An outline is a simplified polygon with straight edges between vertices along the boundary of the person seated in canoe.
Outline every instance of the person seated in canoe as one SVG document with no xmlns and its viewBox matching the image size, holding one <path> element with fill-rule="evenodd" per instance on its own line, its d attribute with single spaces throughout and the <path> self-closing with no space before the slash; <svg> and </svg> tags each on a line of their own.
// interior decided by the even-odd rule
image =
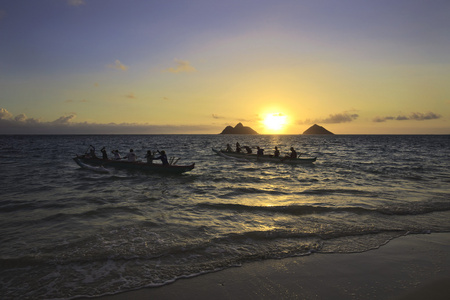
<svg viewBox="0 0 450 300">
<path fill-rule="evenodd" d="M 227 144 L 226 152 L 233 152 L 231 147 L 230 144 Z"/>
<path fill-rule="evenodd" d="M 114 156 L 114 160 L 120 160 L 122 159 L 118 150 L 113 150 L 112 153 Z"/>
<path fill-rule="evenodd" d="M 146 155 L 145 158 L 147 159 L 147 163 L 149 164 L 153 164 L 154 154 L 149 150 L 148 150 Z"/>
<path fill-rule="evenodd" d="M 241 148 L 239 143 L 237 141 L 236 146 L 236 153 L 240 153 L 241 152 Z"/>
<path fill-rule="evenodd" d="M 97 157 L 95 153 L 95 147 L 91 145 L 89 147 L 89 153 L 87 153 L 87 156 L 90 158 L 97 158 Z"/>
<path fill-rule="evenodd" d="M 157 152 L 161 155 L 158 157 L 153 158 L 154 160 L 159 159 L 161 160 L 163 165 L 166 166 L 170 165 L 169 164 L 167 157 L 167 156 L 164 150 L 160 152 L 158 149 Z"/>
<path fill-rule="evenodd" d="M 280 155 L 280 152 L 276 146 L 275 148 L 273 157 L 277 157 L 277 159 Z"/>
<path fill-rule="evenodd" d="M 135 154 L 133 149 L 130 149 L 129 153 L 127 154 L 125 158 L 127 158 L 129 162 L 135 162 L 137 157 L 136 154 Z"/>
<path fill-rule="evenodd" d="M 102 159 L 107 160 L 108 160 L 108 158 L 107 153 L 105 148 L 104 146 L 101 150 L 102 155 Z"/>
<path fill-rule="evenodd" d="M 251 154 L 252 153 L 252 149 L 248 146 L 243 146 L 243 147 L 247 152 L 247 154 Z"/>
<path fill-rule="evenodd" d="M 258 156 L 263 156 L 264 154 L 264 149 L 261 149 L 258 145 L 257 148 L 257 156 L 260 157 Z"/>
<path fill-rule="evenodd" d="M 290 147 L 291 152 L 288 156 L 287 154 L 287 158 L 292 159 L 296 159 L 297 157 L 297 153 L 292 146 L 291 149 Z"/>
</svg>

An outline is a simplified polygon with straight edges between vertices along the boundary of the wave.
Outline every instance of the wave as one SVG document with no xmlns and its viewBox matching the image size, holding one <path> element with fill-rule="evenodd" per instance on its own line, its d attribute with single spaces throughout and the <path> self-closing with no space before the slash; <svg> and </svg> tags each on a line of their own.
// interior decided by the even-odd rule
<svg viewBox="0 0 450 300">
<path fill-rule="evenodd" d="M 270 190 L 264 189 L 239 187 L 237 188 L 232 189 L 232 191 L 225 194 L 219 196 L 219 198 L 230 198 L 236 196 L 241 196 L 249 194 L 257 194 L 278 195 L 288 195 L 288 193 L 282 191 L 276 190 Z M 228 187 L 226 190 L 229 191 Z"/>
<path fill-rule="evenodd" d="M 354 189 L 307 189 L 296 194 L 320 195 L 328 195 L 337 194 L 358 195 L 365 195 L 372 196 L 375 194 L 369 191 L 366 191 Z"/>
<path fill-rule="evenodd" d="M 253 206 L 238 204 L 226 204 L 222 203 L 218 204 L 210 203 L 200 203 L 199 206 L 205 208 L 215 209 L 220 210 L 232 210 L 238 212 L 258 212 L 279 213 L 295 215 L 323 214 L 333 212 L 348 212 L 360 214 L 377 212 L 377 209 L 370 209 L 359 207 L 335 207 L 325 206 L 303 205 L 274 206 Z"/>
<path fill-rule="evenodd" d="M 309 215 L 313 214 L 344 213 L 349 213 L 362 215 L 367 214 L 398 215 L 418 215 L 436 212 L 441 212 L 450 211 L 450 203 L 446 202 L 436 202 L 434 203 L 424 203 L 405 206 L 397 206 L 375 207 L 370 208 L 358 206 L 344 206 L 340 207 L 328 206 L 304 205 L 271 206 L 255 206 L 239 204 L 215 203 L 201 203 L 197 204 L 200 208 L 204 208 L 216 210 L 231 210 L 237 212 L 244 212 L 255 213 L 259 212 L 268 213 L 279 213 L 293 215 Z"/>
<path fill-rule="evenodd" d="M 316 196 L 339 195 L 356 195 L 370 197 L 375 197 L 379 196 L 380 192 L 374 193 L 375 192 L 353 189 L 306 189 L 302 191 L 297 192 L 286 189 L 286 191 L 282 190 L 282 187 L 274 189 L 269 189 L 250 187 L 237 187 L 230 190 L 228 186 L 227 188 L 222 189 L 228 192 L 219 196 L 219 198 L 231 198 L 237 196 L 242 196 L 254 194 L 265 194 L 270 196 L 274 196 L 281 195 L 279 196 L 295 194 L 296 195 L 311 195 Z"/>
<path fill-rule="evenodd" d="M 106 215 L 106 216 L 115 214 L 120 213 L 124 213 L 138 215 L 142 215 L 142 212 L 137 208 L 126 206 L 112 206 L 108 207 L 102 207 L 92 210 L 83 211 L 78 213 L 59 213 L 48 216 L 42 219 L 42 221 L 52 221 L 65 220 L 69 218 L 79 217 L 81 218 L 90 217 L 94 217 Z"/>
</svg>

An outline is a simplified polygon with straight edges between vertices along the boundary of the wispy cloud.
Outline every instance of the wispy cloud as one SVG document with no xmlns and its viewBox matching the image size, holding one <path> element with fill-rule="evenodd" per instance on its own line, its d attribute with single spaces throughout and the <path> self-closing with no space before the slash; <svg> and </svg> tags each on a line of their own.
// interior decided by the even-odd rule
<svg viewBox="0 0 450 300">
<path fill-rule="evenodd" d="M 225 117 L 217 115 L 218 114 L 212 114 L 212 118 L 217 119 L 224 119 Z"/>
<path fill-rule="evenodd" d="M 136 95 L 132 92 L 130 93 L 125 96 L 125 97 L 129 99 L 137 99 Z"/>
<path fill-rule="evenodd" d="M 80 6 L 86 4 L 84 0 L 67 0 L 67 3 L 71 6 Z"/>
<path fill-rule="evenodd" d="M 433 113 L 434 112 L 429 112 L 425 114 L 421 113 L 413 113 L 410 115 L 410 119 L 422 121 L 420 120 L 430 120 L 437 119 L 441 118 L 441 115 Z"/>
<path fill-rule="evenodd" d="M 334 114 L 330 114 L 328 117 L 315 119 L 307 119 L 303 121 L 298 121 L 299 124 L 311 124 L 316 123 L 333 124 L 351 122 L 357 119 L 359 116 L 358 114 L 354 113 L 343 112 L 343 113 Z"/>
<path fill-rule="evenodd" d="M 175 64 L 175 67 L 171 67 L 162 71 L 172 73 L 191 72 L 195 72 L 196 70 L 190 63 L 189 61 L 184 61 L 182 60 L 176 59 L 174 60 Z"/>
<path fill-rule="evenodd" d="M 397 121 L 412 120 L 420 121 L 431 120 L 440 119 L 442 116 L 438 114 L 432 112 L 424 113 L 414 112 L 409 115 L 410 116 L 403 115 L 399 115 L 396 117 L 391 116 L 379 117 L 375 117 L 372 122 L 384 122 L 393 120 Z"/>
<path fill-rule="evenodd" d="M 116 60 L 114 64 L 111 64 L 107 65 L 107 67 L 112 68 L 118 70 L 126 71 L 128 68 L 129 67 L 123 64 L 118 60 Z"/>
<path fill-rule="evenodd" d="M 262 120 L 256 115 L 255 114 L 255 119 L 250 119 L 238 118 L 227 116 L 216 114 L 212 113 L 214 114 L 211 114 L 211 117 L 216 120 L 225 120 L 221 122 L 227 122 L 222 124 L 224 124 L 227 125 L 235 123 L 240 123 L 238 122 L 245 123 L 252 123 L 256 121 L 254 120 Z"/>
</svg>

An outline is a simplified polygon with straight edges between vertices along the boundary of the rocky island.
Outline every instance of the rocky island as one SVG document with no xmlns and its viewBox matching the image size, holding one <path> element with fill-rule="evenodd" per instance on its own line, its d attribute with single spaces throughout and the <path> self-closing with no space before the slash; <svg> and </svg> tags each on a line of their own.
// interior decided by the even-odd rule
<svg viewBox="0 0 450 300">
<path fill-rule="evenodd" d="M 245 126 L 244 127 L 242 123 L 238 123 L 235 127 L 229 126 L 228 126 L 220 133 L 223 134 L 258 134 L 256 131 L 249 127 Z"/>
<path fill-rule="evenodd" d="M 309 128 L 305 131 L 303 133 L 304 135 L 313 134 L 321 134 L 332 135 L 334 134 L 323 127 L 316 124 L 315 124 Z"/>
</svg>

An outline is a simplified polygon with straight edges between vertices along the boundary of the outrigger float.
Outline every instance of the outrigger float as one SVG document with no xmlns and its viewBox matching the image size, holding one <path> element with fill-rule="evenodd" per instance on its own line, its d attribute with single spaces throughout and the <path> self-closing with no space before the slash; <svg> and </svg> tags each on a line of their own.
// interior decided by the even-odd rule
<svg viewBox="0 0 450 300">
<path fill-rule="evenodd" d="M 250 154 L 242 152 L 228 152 L 224 150 L 219 150 L 212 148 L 212 151 L 225 158 L 238 160 L 243 161 L 248 161 L 271 162 L 275 163 L 296 164 L 309 164 L 315 162 L 317 159 L 317 157 L 299 157 L 295 158 L 285 157 L 275 157 L 272 155 L 264 155 Z"/>
<path fill-rule="evenodd" d="M 144 162 L 131 162 L 124 160 L 115 160 L 96 158 L 89 157 L 85 155 L 77 156 L 72 159 L 79 165 L 84 164 L 95 166 L 101 166 L 105 168 L 109 167 L 113 167 L 117 169 L 123 169 L 136 170 L 148 172 L 180 174 L 190 171 L 195 168 L 195 163 L 188 165 L 181 165 L 171 164 L 167 165 L 159 164 L 152 164 Z"/>
</svg>

